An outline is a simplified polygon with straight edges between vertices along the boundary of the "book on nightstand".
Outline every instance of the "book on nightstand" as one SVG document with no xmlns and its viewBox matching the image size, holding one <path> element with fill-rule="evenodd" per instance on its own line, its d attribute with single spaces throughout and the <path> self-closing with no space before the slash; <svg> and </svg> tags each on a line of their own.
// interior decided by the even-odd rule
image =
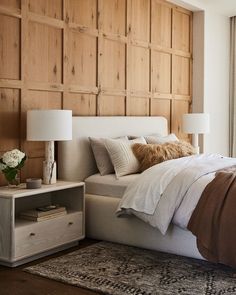
<svg viewBox="0 0 236 295">
<path fill-rule="evenodd" d="M 26 211 L 20 213 L 20 218 L 32 221 L 42 221 L 65 215 L 67 214 L 67 211 L 65 207 L 56 205 L 49 205 L 51 206 L 42 207 Z"/>
</svg>

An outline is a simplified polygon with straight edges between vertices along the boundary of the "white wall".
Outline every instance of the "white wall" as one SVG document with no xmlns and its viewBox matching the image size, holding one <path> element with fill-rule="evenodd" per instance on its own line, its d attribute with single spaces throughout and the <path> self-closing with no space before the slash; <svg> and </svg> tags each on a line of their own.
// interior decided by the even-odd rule
<svg viewBox="0 0 236 295">
<path fill-rule="evenodd" d="M 199 6 L 202 4 L 196 0 L 172 0 L 169 2 L 174 2 L 186 8 L 190 8 L 194 11 L 193 28 L 193 112 L 205 112 L 210 114 L 211 130 L 209 134 L 205 135 L 201 141 L 202 145 L 203 152 L 216 152 L 225 155 L 229 155 L 229 59 L 230 37 L 230 18 L 221 14 L 211 7 L 205 6 Z"/>
<path fill-rule="evenodd" d="M 205 11 L 205 18 L 204 57 L 204 112 L 210 113 L 211 121 L 211 132 L 207 135 L 205 135 L 204 144 L 204 152 L 217 152 L 225 155 L 229 155 L 229 73 L 230 39 L 230 21 L 229 17 L 224 16 L 212 13 L 211 11 Z"/>
</svg>

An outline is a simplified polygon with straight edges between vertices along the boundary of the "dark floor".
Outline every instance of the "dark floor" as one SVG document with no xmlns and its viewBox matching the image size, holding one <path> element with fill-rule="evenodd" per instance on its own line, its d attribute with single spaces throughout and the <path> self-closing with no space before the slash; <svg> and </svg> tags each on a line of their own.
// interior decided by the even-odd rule
<svg viewBox="0 0 236 295">
<path fill-rule="evenodd" d="M 30 265 L 36 264 L 45 260 L 49 258 L 56 257 L 63 255 L 70 252 L 87 246 L 98 241 L 89 240 L 80 241 L 80 245 L 47 257 L 47 258 L 40 259 L 30 263 L 15 268 L 11 268 L 0 266 L 0 295 L 90 295 L 101 294 L 94 292 L 88 290 L 76 287 L 66 284 L 44 278 L 24 272 L 22 269 Z"/>
</svg>

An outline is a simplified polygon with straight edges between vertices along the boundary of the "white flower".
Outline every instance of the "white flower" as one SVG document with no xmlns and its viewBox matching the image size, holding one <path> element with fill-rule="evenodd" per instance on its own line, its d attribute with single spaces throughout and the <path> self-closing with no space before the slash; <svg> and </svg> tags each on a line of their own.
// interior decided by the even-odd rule
<svg viewBox="0 0 236 295">
<path fill-rule="evenodd" d="M 4 164 L 0 162 L 0 171 L 4 170 L 7 166 Z"/>
<path fill-rule="evenodd" d="M 2 160 L 8 167 L 13 168 L 17 167 L 21 162 L 22 160 L 25 156 L 25 154 L 17 149 L 13 149 L 15 150 L 9 151 L 3 154 L 2 159 Z"/>
</svg>

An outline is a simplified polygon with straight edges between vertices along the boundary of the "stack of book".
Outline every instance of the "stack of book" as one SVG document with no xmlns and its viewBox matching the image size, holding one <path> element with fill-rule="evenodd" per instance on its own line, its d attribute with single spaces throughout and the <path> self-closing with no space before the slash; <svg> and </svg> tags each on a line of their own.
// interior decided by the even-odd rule
<svg viewBox="0 0 236 295">
<path fill-rule="evenodd" d="M 20 218 L 32 221 L 38 221 L 36 222 L 43 221 L 68 214 L 67 213 L 66 207 L 57 205 L 48 205 L 50 206 L 41 207 L 30 210 L 25 211 L 20 213 Z"/>
</svg>

